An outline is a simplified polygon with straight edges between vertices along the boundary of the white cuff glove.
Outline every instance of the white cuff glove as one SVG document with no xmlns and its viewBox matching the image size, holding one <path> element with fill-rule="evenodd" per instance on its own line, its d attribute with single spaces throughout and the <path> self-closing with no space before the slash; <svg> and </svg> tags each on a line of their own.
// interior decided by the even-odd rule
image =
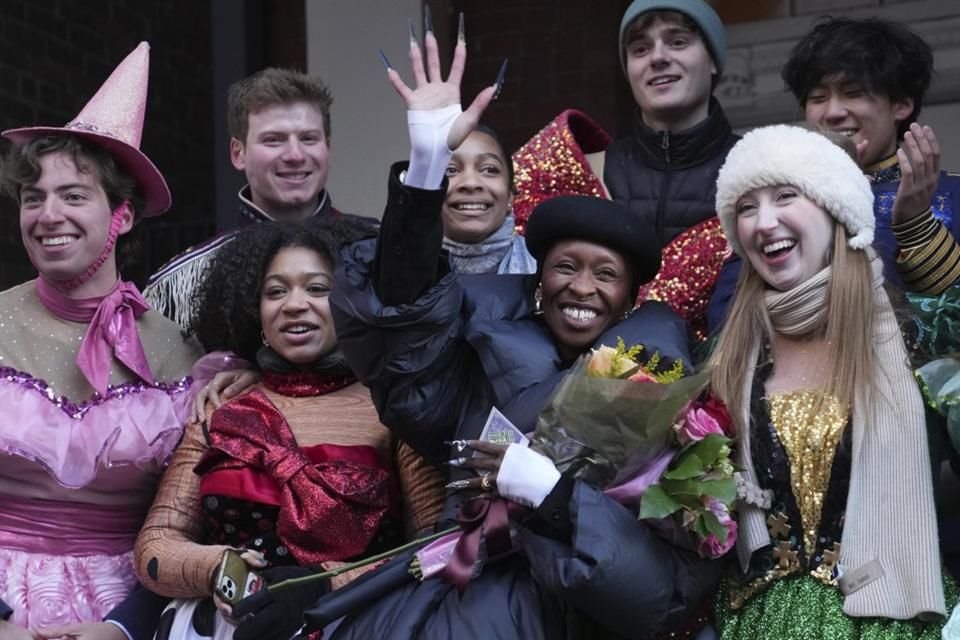
<svg viewBox="0 0 960 640">
<path fill-rule="evenodd" d="M 550 459 L 527 447 L 516 444 L 510 444 L 505 454 L 497 476 L 497 489 L 499 494 L 519 504 L 534 508 L 539 507 L 561 478 L 561 474 Z"/>
<path fill-rule="evenodd" d="M 423 111 L 411 110 L 407 112 L 408 127 L 411 145 L 410 164 L 403 181 L 405 185 L 420 189 L 435 190 L 440 187 L 452 152 L 447 145 L 448 136 L 454 122 L 462 112 L 461 105 L 455 104 L 436 110 Z"/>
</svg>

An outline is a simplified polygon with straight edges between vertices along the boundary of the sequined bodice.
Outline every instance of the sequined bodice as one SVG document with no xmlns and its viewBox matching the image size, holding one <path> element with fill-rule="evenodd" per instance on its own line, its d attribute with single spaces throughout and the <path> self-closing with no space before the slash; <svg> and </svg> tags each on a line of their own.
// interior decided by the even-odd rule
<svg viewBox="0 0 960 640">
<path fill-rule="evenodd" d="M 805 573 L 827 584 L 835 585 L 851 466 L 851 430 L 848 410 L 831 396 L 819 391 L 803 391 L 767 395 L 764 387 L 772 369 L 772 363 L 767 362 L 758 368 L 751 396 L 751 452 L 760 488 L 771 491 L 772 501 L 765 517 L 771 543 L 753 554 L 746 572 L 735 571 L 729 582 L 730 606 L 735 610 L 780 578 L 801 573 Z"/>
<path fill-rule="evenodd" d="M 789 462 L 791 487 L 800 514 L 806 550 L 814 548 L 819 528 L 824 499 L 828 487 L 835 454 L 847 422 L 847 410 L 841 403 L 831 396 L 815 391 L 798 391 L 768 396 L 770 421 L 786 453 Z"/>
</svg>

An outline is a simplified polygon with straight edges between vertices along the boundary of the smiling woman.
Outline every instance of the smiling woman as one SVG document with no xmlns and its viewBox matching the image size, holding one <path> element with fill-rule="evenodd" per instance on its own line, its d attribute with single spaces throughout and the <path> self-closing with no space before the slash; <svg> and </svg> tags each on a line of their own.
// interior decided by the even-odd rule
<svg viewBox="0 0 960 640">
<path fill-rule="evenodd" d="M 264 341 L 280 356 L 295 365 L 306 366 L 317 361 L 335 348 L 336 340 L 328 299 L 333 282 L 333 268 L 329 257 L 306 247 L 289 246 L 278 251 L 267 267 L 261 288 L 260 313 Z"/>
<path fill-rule="evenodd" d="M 333 567 L 342 561 L 389 548 L 433 522 L 442 496 L 439 480 L 408 448 L 399 445 L 379 422 L 366 390 L 356 380 L 338 349 L 329 303 L 338 245 L 369 234 L 366 223 L 343 220 L 305 225 L 266 223 L 245 229 L 218 255 L 198 293 L 195 333 L 209 348 L 229 350 L 253 362 L 262 374 L 262 382 L 218 408 L 209 407 L 203 425 L 191 424 L 168 469 L 137 542 L 135 560 L 142 581 L 157 593 L 192 600 L 178 601 L 169 610 L 169 638 L 188 639 L 189 622 L 197 609 L 213 614 L 214 574 L 227 547 L 247 549 L 242 558 L 268 582 L 310 573 L 313 566 Z M 291 591 L 235 628 L 223 616 L 208 616 L 215 637 L 288 639 L 300 625 L 298 611 L 329 589 L 341 586 L 354 575 L 344 574 L 331 583 L 325 580 Z"/>
<path fill-rule="evenodd" d="M 541 266 L 539 274 L 465 275 L 452 271 L 440 248 L 445 226 L 442 174 L 430 175 L 436 158 L 443 158 L 450 179 L 449 153 L 466 140 L 497 87 L 488 87 L 461 113 L 459 82 L 467 49 L 459 40 L 449 80 L 442 79 L 433 33 L 426 34 L 428 65 L 422 65 L 419 45 L 410 44 L 417 87 L 409 88 L 392 68 L 387 75 L 410 110 L 411 138 L 420 141 L 414 126 L 430 121 L 429 150 L 417 149 L 402 179 L 400 162 L 390 170 L 388 203 L 377 240 L 358 242 L 344 250 L 330 302 L 344 354 L 371 393 L 384 424 L 430 461 L 452 460 L 442 529 L 452 520 L 467 521 L 475 505 L 489 505 L 488 515 L 502 508 L 505 521 L 495 526 L 493 517 L 478 531 L 492 550 L 498 530 L 509 549 L 490 557 L 462 593 L 447 579 L 414 580 L 407 575 L 403 556 L 341 594 L 330 594 L 314 609 L 350 613 L 328 637 L 339 640 L 377 637 L 392 640 L 466 638 L 640 638 L 678 629 L 720 577 L 711 563 L 661 537 L 631 511 L 586 482 L 563 477 L 549 458 L 514 443 L 488 462 L 479 478 L 462 462 L 459 441 L 478 439 L 496 408 L 522 433 L 532 432 L 540 412 L 579 356 L 599 344 L 616 345 L 618 338 L 660 354 L 663 367 L 688 358 L 686 324 L 661 303 L 649 302 L 630 314 L 638 284 L 652 279 L 660 265 L 659 242 L 652 228 L 622 204 L 590 196 L 556 197 L 538 205 L 526 223 L 525 245 Z"/>
<path fill-rule="evenodd" d="M 512 207 L 514 191 L 514 173 L 513 162 L 495 131 L 480 124 L 452 153 L 446 171 L 448 182 L 447 194 L 442 210 L 444 241 L 443 245 L 450 257 L 451 266 L 459 273 L 533 273 L 537 264 L 527 251 L 521 235 L 517 232 Z"/>
<path fill-rule="evenodd" d="M 907 350 L 884 283 L 882 262 L 871 246 L 876 225 L 871 187 L 850 154 L 819 132 L 781 125 L 752 130 L 732 149 L 718 177 L 717 210 L 731 245 L 744 261 L 737 293 L 713 355 L 712 390 L 730 407 L 738 432 L 737 464 L 741 465 L 737 569 L 730 571 L 717 602 L 718 625 L 723 639 L 789 640 L 812 637 L 857 638 L 940 638 L 943 614 L 957 603 L 957 586 L 941 572 L 931 478 L 931 466 L 923 399 L 908 364 Z"/>
</svg>

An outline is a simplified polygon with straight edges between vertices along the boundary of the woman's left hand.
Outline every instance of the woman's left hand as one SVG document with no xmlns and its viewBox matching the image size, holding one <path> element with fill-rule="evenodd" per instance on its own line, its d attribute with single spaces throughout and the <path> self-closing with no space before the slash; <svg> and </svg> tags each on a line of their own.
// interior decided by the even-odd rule
<svg viewBox="0 0 960 640">
<path fill-rule="evenodd" d="M 462 489 L 475 489 L 485 491 L 496 491 L 499 471 L 509 446 L 477 440 L 469 440 L 464 442 L 467 449 L 486 455 L 478 456 L 466 456 L 449 461 L 452 466 L 473 470 L 479 473 L 479 477 L 458 481 L 451 483 L 451 488 Z"/>
<path fill-rule="evenodd" d="M 419 43 L 411 36 L 409 54 L 415 85 L 413 90 L 406 84 L 396 70 L 388 66 L 387 72 L 390 83 L 411 111 L 434 111 L 461 104 L 460 86 L 466 60 L 466 45 L 463 37 L 458 37 L 448 77 L 443 80 L 436 37 L 431 29 L 425 35 L 426 67 Z M 482 114 L 501 87 L 502 77 L 497 82 L 483 89 L 474 99 L 470 106 L 457 117 L 448 133 L 447 145 L 450 150 L 456 149 L 477 125 Z"/>
</svg>

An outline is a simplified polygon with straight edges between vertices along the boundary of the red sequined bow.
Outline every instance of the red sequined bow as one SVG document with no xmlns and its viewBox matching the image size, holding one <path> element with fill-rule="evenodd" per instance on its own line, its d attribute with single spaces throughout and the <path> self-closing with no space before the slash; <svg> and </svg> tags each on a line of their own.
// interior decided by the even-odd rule
<svg viewBox="0 0 960 640">
<path fill-rule="evenodd" d="M 311 565 L 330 560 L 344 560 L 362 554 L 376 535 L 390 505 L 390 477 L 384 469 L 345 460 L 334 460 L 313 464 L 299 447 L 284 417 L 262 392 L 255 390 L 218 408 L 212 416 L 209 427 L 211 445 L 195 470 L 200 475 L 222 468 L 235 468 L 239 463 L 264 470 L 280 487 L 281 498 L 276 532 L 300 565 Z"/>
</svg>

